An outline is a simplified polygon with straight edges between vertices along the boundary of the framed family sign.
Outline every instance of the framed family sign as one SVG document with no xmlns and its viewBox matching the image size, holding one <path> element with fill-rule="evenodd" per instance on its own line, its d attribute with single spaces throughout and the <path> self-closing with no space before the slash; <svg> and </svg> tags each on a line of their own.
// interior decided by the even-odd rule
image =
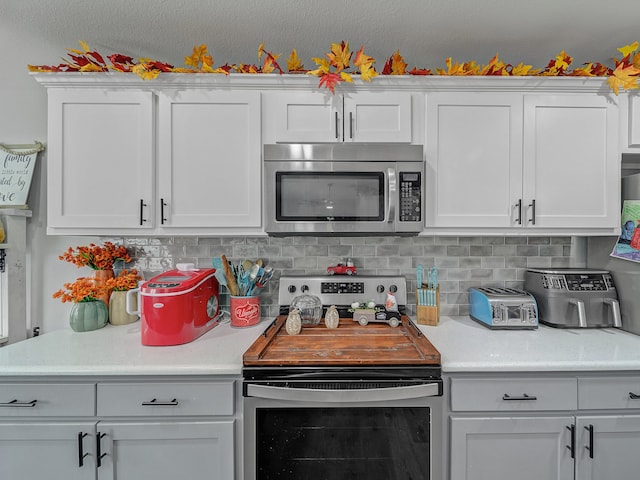
<svg viewBox="0 0 640 480">
<path fill-rule="evenodd" d="M 7 145 L 0 143 L 0 207 L 27 208 L 27 202 L 38 153 L 44 150 L 44 145 L 38 141 L 33 144 L 21 145 Z"/>
</svg>

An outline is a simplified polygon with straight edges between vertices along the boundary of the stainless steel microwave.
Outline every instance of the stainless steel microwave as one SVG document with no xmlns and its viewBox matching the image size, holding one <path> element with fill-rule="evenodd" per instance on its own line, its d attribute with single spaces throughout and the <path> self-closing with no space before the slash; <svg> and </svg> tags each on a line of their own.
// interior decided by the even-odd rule
<svg viewBox="0 0 640 480">
<path fill-rule="evenodd" d="M 372 234 L 381 235 L 416 235 L 424 228 L 424 168 L 423 147 L 419 145 L 397 144 L 350 144 L 277 144 L 264 146 L 264 183 L 266 232 L 273 236 L 302 235 L 343 235 L 348 236 Z"/>
</svg>

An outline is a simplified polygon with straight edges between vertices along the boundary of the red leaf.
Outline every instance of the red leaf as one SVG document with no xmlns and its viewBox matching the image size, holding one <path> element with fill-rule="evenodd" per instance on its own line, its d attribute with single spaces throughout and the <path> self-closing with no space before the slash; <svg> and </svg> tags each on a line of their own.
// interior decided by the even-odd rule
<svg viewBox="0 0 640 480">
<path fill-rule="evenodd" d="M 390 75 L 392 72 L 392 57 L 390 57 L 385 63 L 381 73 L 383 75 Z"/>
<path fill-rule="evenodd" d="M 103 65 L 105 65 L 104 59 L 103 58 L 98 52 L 94 51 L 90 52 L 87 52 L 87 55 L 91 56 L 94 59 L 100 64 Z"/>
<path fill-rule="evenodd" d="M 323 75 L 320 79 L 319 86 L 321 87 L 323 86 L 329 89 L 333 93 L 335 93 L 335 86 L 339 84 L 341 80 L 339 75 L 335 73 L 328 73 Z"/>
<path fill-rule="evenodd" d="M 407 72 L 407 73 L 411 75 L 424 76 L 431 75 L 431 70 L 429 69 L 419 69 L 415 66 L 413 69 Z"/>
</svg>

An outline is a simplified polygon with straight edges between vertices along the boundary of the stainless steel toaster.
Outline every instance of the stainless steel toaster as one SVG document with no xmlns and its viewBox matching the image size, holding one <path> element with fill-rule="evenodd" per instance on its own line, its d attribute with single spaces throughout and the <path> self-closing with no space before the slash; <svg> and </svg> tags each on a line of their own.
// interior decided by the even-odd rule
<svg viewBox="0 0 640 480">
<path fill-rule="evenodd" d="M 621 327 L 621 321 L 620 308 L 616 289 L 610 272 L 603 270 L 567 268 L 561 269 L 528 269 L 525 273 L 524 289 L 533 294 L 537 302 L 540 322 L 552 326 L 566 328 Z"/>
<path fill-rule="evenodd" d="M 492 329 L 534 329 L 538 327 L 538 317 L 535 299 L 529 293 L 517 289 L 497 287 L 473 287 L 469 289 L 470 311 L 471 318 Z"/>
</svg>

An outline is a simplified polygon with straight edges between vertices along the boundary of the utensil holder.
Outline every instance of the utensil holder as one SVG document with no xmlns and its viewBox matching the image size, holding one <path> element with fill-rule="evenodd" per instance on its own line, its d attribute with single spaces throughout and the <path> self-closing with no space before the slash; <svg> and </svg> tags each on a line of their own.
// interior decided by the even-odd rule
<svg viewBox="0 0 640 480">
<path fill-rule="evenodd" d="M 435 288 L 418 288 L 416 292 L 416 301 L 417 323 L 420 324 L 434 326 L 438 325 L 440 317 L 440 287 L 438 286 Z"/>
<path fill-rule="evenodd" d="M 230 295 L 230 325 L 233 327 L 248 327 L 258 324 L 260 320 L 260 296 L 243 297 Z"/>
</svg>

